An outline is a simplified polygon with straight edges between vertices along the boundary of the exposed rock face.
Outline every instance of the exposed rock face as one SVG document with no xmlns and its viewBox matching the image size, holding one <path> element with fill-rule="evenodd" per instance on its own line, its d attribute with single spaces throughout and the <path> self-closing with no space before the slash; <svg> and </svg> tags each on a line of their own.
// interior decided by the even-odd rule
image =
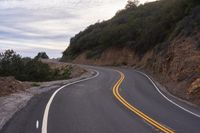
<svg viewBox="0 0 200 133">
<path fill-rule="evenodd" d="M 87 59 L 85 53 L 78 56 L 73 62 L 76 63 L 86 64 L 105 65 L 126 65 L 144 69 L 155 76 L 161 82 L 165 85 L 171 93 L 179 97 L 195 102 L 196 104 L 200 104 L 200 96 L 198 100 L 197 96 L 196 91 L 199 90 L 200 66 L 200 51 L 198 47 L 200 40 L 200 31 L 194 31 L 191 36 L 187 37 L 183 36 L 179 36 L 172 40 L 167 48 L 159 52 L 157 52 L 154 50 L 149 51 L 141 58 L 136 55 L 132 49 L 124 48 L 115 48 L 109 49 L 103 52 L 103 53 L 99 59 Z"/>
<path fill-rule="evenodd" d="M 104 52 L 103 53 L 100 58 L 93 60 L 89 60 L 86 58 L 86 54 L 84 53 L 82 54 L 77 58 L 73 61 L 74 63 L 87 64 L 104 65 L 132 65 L 136 64 L 136 60 L 138 60 L 138 57 L 134 54 L 133 50 L 126 48 L 112 48 L 114 49 L 109 49 Z"/>
<path fill-rule="evenodd" d="M 164 56 L 158 56 L 156 60 L 156 64 L 152 67 L 153 72 L 157 73 L 158 76 L 159 72 L 163 74 L 161 75 L 167 78 L 167 80 L 163 81 L 168 87 L 171 93 L 172 93 L 182 98 L 187 99 L 193 101 L 195 100 L 195 103 L 200 104 L 200 98 L 197 102 L 195 99 L 197 98 L 193 97 L 192 89 L 193 90 L 195 90 L 193 85 L 191 84 L 197 84 L 198 80 L 199 77 L 200 79 L 200 73 L 199 69 L 200 63 L 200 51 L 196 45 L 199 41 L 194 38 L 199 38 L 200 36 L 199 32 L 193 36 L 189 37 L 185 37 L 177 38 L 173 41 L 171 43 Z"/>
<path fill-rule="evenodd" d="M 193 82 L 192 83 L 190 87 L 188 89 L 189 94 L 193 94 L 198 93 L 200 92 L 200 78 L 197 79 Z"/>
</svg>

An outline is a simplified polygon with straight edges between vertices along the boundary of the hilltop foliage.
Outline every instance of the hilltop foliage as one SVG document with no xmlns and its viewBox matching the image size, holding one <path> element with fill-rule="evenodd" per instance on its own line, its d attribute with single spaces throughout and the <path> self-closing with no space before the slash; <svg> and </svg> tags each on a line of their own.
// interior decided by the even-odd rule
<svg viewBox="0 0 200 133">
<path fill-rule="evenodd" d="M 37 57 L 36 55 L 34 59 L 49 59 L 48 54 L 47 56 L 46 52 L 39 52 L 37 55 Z"/>
<path fill-rule="evenodd" d="M 124 9 L 117 12 L 115 16 L 111 19 L 107 21 L 99 22 L 95 24 L 90 26 L 73 37 L 70 41 L 70 45 L 63 53 L 63 60 L 72 60 L 85 51 L 87 54 L 87 58 L 96 58 L 100 57 L 101 53 L 105 50 L 112 47 L 128 47 L 133 49 L 133 51 L 141 57 L 150 49 L 155 48 L 167 47 L 167 43 L 163 43 L 173 37 L 171 34 L 177 34 L 182 31 L 176 28 L 181 23 L 179 23 L 185 16 L 189 15 L 193 7 L 199 4 L 199 0 L 161 0 L 156 2 L 146 3 L 147 4 L 137 6 L 137 0 L 136 3 L 128 3 Z M 176 29 L 176 32 L 173 31 Z"/>
</svg>

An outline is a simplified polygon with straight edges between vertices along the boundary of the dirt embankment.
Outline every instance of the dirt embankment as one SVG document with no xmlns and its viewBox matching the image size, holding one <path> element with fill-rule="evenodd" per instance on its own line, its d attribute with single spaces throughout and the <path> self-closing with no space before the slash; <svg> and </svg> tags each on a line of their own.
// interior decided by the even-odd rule
<svg viewBox="0 0 200 133">
<path fill-rule="evenodd" d="M 191 101 L 199 105 L 200 105 L 200 73 L 200 51 L 197 45 L 199 45 L 200 37 L 200 31 L 195 33 L 193 34 L 195 35 L 188 37 L 178 37 L 174 40 L 171 43 L 164 53 L 159 53 L 161 54 L 157 55 L 154 53 L 152 55 L 145 63 L 145 64 L 144 68 L 148 70 L 158 77 L 159 77 L 160 81 L 167 86 L 169 91 L 173 94 L 184 99 Z"/>
<path fill-rule="evenodd" d="M 31 82 L 22 82 L 17 80 L 13 77 L 0 77 L 0 97 L 3 96 L 4 96 L 17 92 L 22 91 L 26 91 L 26 89 L 27 89 L 34 86 L 39 86 L 40 84 L 41 83 Z M 65 63 L 59 62 L 55 60 L 42 60 L 42 62 L 47 63 L 52 69 L 56 69 L 65 70 L 64 68 L 68 68 L 70 71 L 70 78 L 76 78 L 80 76 L 86 72 L 87 72 L 86 70 L 76 65 Z"/>
<path fill-rule="evenodd" d="M 168 91 L 175 95 L 179 97 L 190 101 L 196 104 L 200 105 L 200 48 L 199 44 L 200 40 L 200 30 L 198 31 L 193 31 L 192 36 L 187 37 L 185 36 L 178 36 L 173 40 L 170 43 L 168 47 L 161 51 L 152 50 L 148 52 L 140 59 L 131 49 L 125 48 L 122 49 L 116 48 L 109 49 L 104 52 L 99 59 L 86 59 L 86 53 L 82 54 L 75 59 L 73 63 L 93 64 L 98 65 L 126 65 L 131 66 L 135 68 L 139 68 L 144 70 L 148 73 L 152 75 L 164 85 L 167 87 Z"/>
<path fill-rule="evenodd" d="M 13 77 L 0 77 L 0 96 L 3 96 L 13 93 L 20 91 L 24 91 L 25 89 L 30 87 L 30 84 L 24 83 L 17 80 Z"/>
<path fill-rule="evenodd" d="M 70 78 L 75 78 L 81 76 L 84 72 L 85 74 L 86 70 L 76 65 L 68 63 L 62 62 L 57 61 L 57 60 L 44 59 L 40 60 L 44 63 L 48 64 L 52 69 L 55 69 L 64 70 L 64 68 L 68 68 L 70 71 Z"/>
<path fill-rule="evenodd" d="M 139 57 L 135 56 L 135 55 L 131 49 L 127 48 L 117 49 L 119 48 L 111 48 L 113 49 L 109 49 L 102 53 L 101 57 L 97 59 L 93 60 L 94 59 L 88 60 L 86 57 L 86 53 L 81 54 L 80 56 L 73 61 L 73 63 L 87 64 L 104 65 L 131 65 L 136 64 L 136 59 Z"/>
</svg>

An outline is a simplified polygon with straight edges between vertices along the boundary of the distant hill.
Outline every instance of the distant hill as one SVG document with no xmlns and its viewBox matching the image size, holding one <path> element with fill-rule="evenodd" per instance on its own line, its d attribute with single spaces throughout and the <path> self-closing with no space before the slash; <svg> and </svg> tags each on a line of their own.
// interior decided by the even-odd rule
<svg viewBox="0 0 200 133">
<path fill-rule="evenodd" d="M 152 2 L 137 6 L 133 3 L 126 7 L 125 9 L 118 11 L 114 17 L 107 21 L 100 22 L 90 26 L 73 37 L 70 41 L 70 45 L 63 53 L 62 61 L 71 61 L 75 63 L 106 65 L 126 65 L 141 68 L 154 75 L 169 88 L 170 92 L 180 97 L 194 102 L 200 104 L 200 8 L 198 0 L 159 0 L 161 1 Z"/>
</svg>

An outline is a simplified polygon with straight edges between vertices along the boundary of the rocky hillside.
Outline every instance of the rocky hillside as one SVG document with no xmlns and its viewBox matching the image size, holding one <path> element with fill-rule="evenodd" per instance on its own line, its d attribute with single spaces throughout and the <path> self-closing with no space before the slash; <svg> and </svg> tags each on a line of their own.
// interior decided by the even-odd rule
<svg viewBox="0 0 200 133">
<path fill-rule="evenodd" d="M 70 46 L 64 51 L 62 60 L 68 61 L 72 61 L 76 63 L 106 65 L 126 65 L 142 69 L 153 75 L 164 84 L 165 84 L 169 91 L 175 95 L 193 102 L 200 105 L 200 9 L 199 2 L 194 0 L 161 0 L 156 2 L 148 3 L 144 5 L 137 6 L 133 3 L 125 9 L 120 11 L 110 20 L 95 24 L 90 26 L 85 30 L 81 32 L 71 39 Z"/>
</svg>

